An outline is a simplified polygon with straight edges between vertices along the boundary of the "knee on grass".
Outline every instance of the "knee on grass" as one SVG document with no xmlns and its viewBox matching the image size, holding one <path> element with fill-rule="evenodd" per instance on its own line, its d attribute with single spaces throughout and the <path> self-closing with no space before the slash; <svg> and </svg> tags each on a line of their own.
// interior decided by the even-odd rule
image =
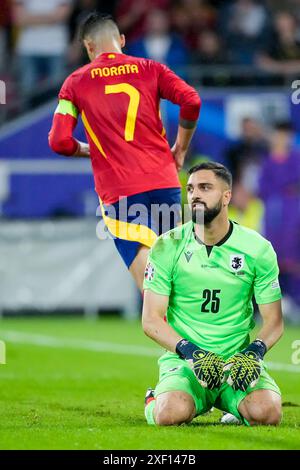
<svg viewBox="0 0 300 470">
<path fill-rule="evenodd" d="M 154 412 L 155 422 L 158 426 L 167 426 L 178 425 L 190 422 L 194 418 L 195 414 L 195 407 L 193 401 L 191 397 L 178 396 L 176 397 L 170 397 L 167 399 L 157 400 Z"/>
<path fill-rule="evenodd" d="M 271 404 L 267 406 L 265 405 L 249 411 L 249 416 L 248 420 L 251 425 L 273 425 L 275 426 L 280 424 L 282 415 L 281 408 L 275 405 Z"/>
<path fill-rule="evenodd" d="M 281 401 L 280 396 L 273 392 L 269 391 L 257 390 L 259 391 L 254 392 L 247 397 L 242 404 L 240 411 L 242 415 L 246 418 L 250 425 L 279 425 L 281 421 L 282 414 L 281 407 Z"/>
</svg>

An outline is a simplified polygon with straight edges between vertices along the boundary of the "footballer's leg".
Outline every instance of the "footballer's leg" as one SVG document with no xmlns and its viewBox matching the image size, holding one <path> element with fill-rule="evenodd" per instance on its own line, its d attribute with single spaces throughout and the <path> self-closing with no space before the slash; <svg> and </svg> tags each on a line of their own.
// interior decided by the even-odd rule
<svg viewBox="0 0 300 470">
<path fill-rule="evenodd" d="M 149 250 L 157 238 L 157 233 L 152 230 L 149 226 L 147 218 L 148 216 L 147 207 L 144 203 L 146 209 L 144 212 L 144 220 L 138 223 L 135 222 L 133 215 L 124 214 L 123 215 L 118 202 L 109 206 L 104 206 L 101 202 L 102 213 L 103 219 L 110 234 L 113 238 L 115 245 L 126 266 L 133 277 L 138 288 L 142 291 L 143 287 L 144 274 Z M 129 210 L 132 204 L 137 206 L 143 202 L 142 193 L 131 197 L 127 198 L 127 203 Z"/>
<path fill-rule="evenodd" d="M 123 198 L 115 203 L 108 205 L 103 204 L 100 199 L 101 213 L 106 226 L 109 232 L 112 236 L 116 247 L 118 251 L 134 279 L 137 286 L 143 292 L 143 283 L 148 254 L 157 237 L 163 232 L 164 224 L 162 224 L 165 215 L 171 215 L 165 219 L 170 223 L 164 228 L 168 230 L 177 226 L 181 217 L 181 191 L 178 187 L 165 189 L 148 191 Z M 170 212 L 166 214 L 154 211 L 152 206 L 158 209 L 161 205 L 166 208 L 170 207 Z"/>
<path fill-rule="evenodd" d="M 181 223 L 181 190 L 178 188 L 166 188 L 147 192 L 144 196 L 148 211 L 148 218 L 147 222 L 149 227 L 148 236 L 146 240 L 146 244 L 141 243 L 139 247 L 136 255 L 129 268 L 129 270 L 133 277 L 137 285 L 142 292 L 143 288 L 143 283 L 149 248 L 155 241 L 155 233 L 157 236 L 175 227 Z M 143 241 L 143 236 L 138 239 Z M 143 232 L 147 235 L 147 230 Z M 145 220 L 144 223 L 147 225 Z"/>
<path fill-rule="evenodd" d="M 160 426 L 178 425 L 191 422 L 196 415 L 195 403 L 192 396 L 186 392 L 180 391 L 170 391 L 158 395 L 155 401 L 155 406 L 153 412 L 155 423 Z"/>
<path fill-rule="evenodd" d="M 134 259 L 129 268 L 129 271 L 133 277 L 140 291 L 143 291 L 143 285 L 145 269 L 148 255 L 149 251 L 149 248 L 144 245 L 140 245 L 137 254 Z"/>
<path fill-rule="evenodd" d="M 281 403 L 281 396 L 273 390 L 263 389 L 259 389 L 248 394 L 240 403 L 238 409 L 243 418 L 247 420 L 250 425 L 276 425 L 280 424 L 282 414 Z"/>
<path fill-rule="evenodd" d="M 219 391 L 206 389 L 201 386 L 187 361 L 174 357 L 174 354 L 166 353 L 159 360 L 159 366 L 160 370 L 158 383 L 155 390 L 148 389 L 145 399 L 145 416 L 148 424 L 154 424 L 162 426 L 178 425 L 192 421 L 194 417 L 207 413 L 211 408 Z"/>
<path fill-rule="evenodd" d="M 223 383 L 218 396 L 215 402 L 215 407 L 234 416 L 244 424 L 249 426 L 261 424 L 262 425 L 279 425 L 281 418 L 281 393 L 279 388 L 275 381 L 268 373 L 264 364 L 262 364 L 262 369 L 258 383 L 254 388 L 248 387 L 245 391 L 239 390 L 234 390 L 227 382 Z M 227 418 L 225 421 L 222 417 L 221 422 L 227 424 L 229 418 L 226 414 Z"/>
</svg>

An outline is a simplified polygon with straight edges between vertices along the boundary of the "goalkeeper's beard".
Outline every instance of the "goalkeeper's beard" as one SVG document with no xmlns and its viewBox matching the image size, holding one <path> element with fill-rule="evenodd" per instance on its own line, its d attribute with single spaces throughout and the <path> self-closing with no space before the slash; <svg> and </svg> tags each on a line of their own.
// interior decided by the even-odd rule
<svg viewBox="0 0 300 470">
<path fill-rule="evenodd" d="M 204 205 L 204 211 L 200 209 L 193 209 L 192 207 L 192 221 L 197 224 L 200 225 L 208 225 L 218 216 L 222 209 L 222 199 L 220 199 L 220 201 L 212 208 L 208 208 L 205 203 L 201 203 Z"/>
</svg>

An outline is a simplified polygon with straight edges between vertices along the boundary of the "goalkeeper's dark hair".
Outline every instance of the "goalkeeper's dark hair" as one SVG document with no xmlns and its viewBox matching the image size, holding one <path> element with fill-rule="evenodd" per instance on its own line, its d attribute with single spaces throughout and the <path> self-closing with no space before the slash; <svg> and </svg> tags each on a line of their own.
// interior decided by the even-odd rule
<svg viewBox="0 0 300 470">
<path fill-rule="evenodd" d="M 223 165 L 217 162 L 209 161 L 205 162 L 203 162 L 192 167 L 188 172 L 189 176 L 190 175 L 198 171 L 204 170 L 208 170 L 212 171 L 215 175 L 217 177 L 221 179 L 226 182 L 229 187 L 232 188 L 232 175 L 230 171 Z"/>
<path fill-rule="evenodd" d="M 79 38 L 81 42 L 88 36 L 92 36 L 96 33 L 103 31 L 107 31 L 109 29 L 113 35 L 119 36 L 120 34 L 118 27 L 111 15 L 106 15 L 96 11 L 92 11 L 80 24 L 79 29 Z"/>
</svg>

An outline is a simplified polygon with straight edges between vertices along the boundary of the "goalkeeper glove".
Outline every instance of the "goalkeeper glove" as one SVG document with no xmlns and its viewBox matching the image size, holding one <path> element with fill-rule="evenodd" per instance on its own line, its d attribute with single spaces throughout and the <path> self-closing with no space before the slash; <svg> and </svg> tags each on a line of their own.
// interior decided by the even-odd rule
<svg viewBox="0 0 300 470">
<path fill-rule="evenodd" d="M 245 391 L 249 385 L 252 389 L 257 384 L 261 373 L 261 363 L 266 352 L 267 348 L 265 344 L 262 340 L 257 339 L 245 349 L 229 358 L 226 362 L 224 368 L 224 372 L 229 371 L 229 375 L 226 382 L 235 390 L 240 390 Z"/>
<path fill-rule="evenodd" d="M 212 352 L 205 350 L 186 340 L 184 338 L 176 344 L 176 353 L 183 359 L 187 360 L 191 364 L 194 373 L 199 382 L 204 388 L 213 389 L 221 386 L 223 378 L 223 368 L 225 364 L 221 357 Z"/>
</svg>

